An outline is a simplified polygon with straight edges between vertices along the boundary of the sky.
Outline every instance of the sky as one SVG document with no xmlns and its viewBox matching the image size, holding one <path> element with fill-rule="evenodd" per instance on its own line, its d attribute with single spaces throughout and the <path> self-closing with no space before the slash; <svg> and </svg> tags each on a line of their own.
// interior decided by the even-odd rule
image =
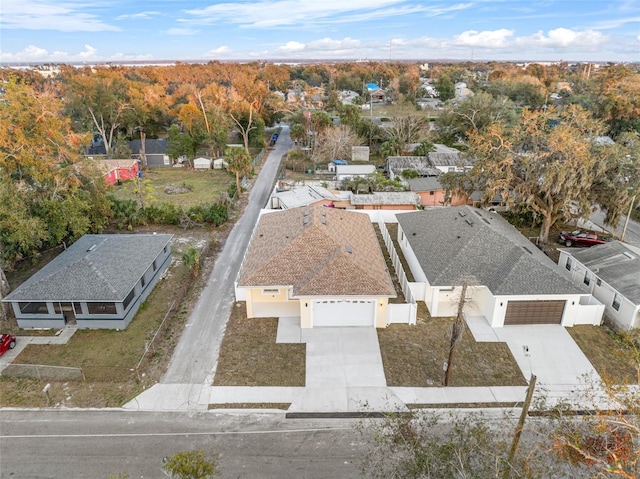
<svg viewBox="0 0 640 479">
<path fill-rule="evenodd" d="M 2 0 L 0 4 L 0 62 L 23 63 L 30 62 L 51 63 L 153 61 L 262 60 L 406 60 L 591 61 L 640 62 L 640 0 L 474 0 L 454 2 L 427 0 L 202 0 Z"/>
</svg>

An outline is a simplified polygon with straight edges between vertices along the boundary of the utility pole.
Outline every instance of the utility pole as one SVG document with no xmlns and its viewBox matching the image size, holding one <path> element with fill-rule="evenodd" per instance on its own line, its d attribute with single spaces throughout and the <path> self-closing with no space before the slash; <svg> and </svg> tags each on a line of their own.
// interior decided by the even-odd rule
<svg viewBox="0 0 640 479">
<path fill-rule="evenodd" d="M 620 241 L 624 241 L 624 239 L 628 224 L 633 210 L 633 206 L 635 202 L 637 195 L 638 194 L 634 194 L 634 195 L 631 199 L 631 201 L 628 213 L 626 217 L 622 233 L 620 239 Z"/>
<path fill-rule="evenodd" d="M 523 406 L 519 421 L 516 428 L 510 450 L 508 456 L 503 475 L 503 479 L 509 479 L 511 468 L 517 449 L 524 425 L 529 409 L 532 400 L 536 382 L 536 376 L 532 374 L 526 396 Z"/>
</svg>

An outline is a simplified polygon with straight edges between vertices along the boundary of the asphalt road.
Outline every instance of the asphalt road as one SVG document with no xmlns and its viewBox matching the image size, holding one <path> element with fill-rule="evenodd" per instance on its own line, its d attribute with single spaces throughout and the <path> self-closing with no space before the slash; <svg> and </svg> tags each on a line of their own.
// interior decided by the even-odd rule
<svg viewBox="0 0 640 479">
<path fill-rule="evenodd" d="M 636 246 L 640 246 L 640 224 L 630 218 L 625 235 L 625 242 Z M 590 220 L 597 225 L 608 231 L 612 232 L 613 228 L 604 225 L 605 214 L 599 209 L 590 216 Z M 616 237 L 620 239 L 626 218 L 626 215 L 623 215 L 616 230 Z"/>
<path fill-rule="evenodd" d="M 161 471 L 162 459 L 180 451 L 202 450 L 208 454 L 219 454 L 220 478 L 339 478 L 344 479 L 361 478 L 360 459 L 368 444 L 353 428 L 354 420 L 285 420 L 282 415 L 216 415 L 212 413 L 152 413 L 84 410 L 16 411 L 2 410 L 2 426 L 0 441 L 0 479 L 33 479 L 55 478 L 76 479 L 103 479 L 127 471 L 129 479 L 165 477 Z"/>
<path fill-rule="evenodd" d="M 287 124 L 283 126 L 275 148 L 271 151 L 251 189 L 248 204 L 243 215 L 235 225 L 227 239 L 206 286 L 202 292 L 175 350 L 167 370 L 161 382 L 168 384 L 211 384 L 225 327 L 234 298 L 234 284 L 253 230 L 258 218 L 260 209 L 264 208 L 272 190 L 281 158 L 293 145 Z"/>
</svg>

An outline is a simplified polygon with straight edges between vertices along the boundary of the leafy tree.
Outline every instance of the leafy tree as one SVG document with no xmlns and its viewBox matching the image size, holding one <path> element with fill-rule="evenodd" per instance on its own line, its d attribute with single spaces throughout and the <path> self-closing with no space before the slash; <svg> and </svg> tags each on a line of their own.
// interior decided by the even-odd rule
<svg viewBox="0 0 640 479">
<path fill-rule="evenodd" d="M 290 126 L 290 136 L 296 143 L 298 152 L 300 152 L 302 142 L 306 140 L 308 135 L 306 130 L 302 124 L 297 123 Z"/>
<path fill-rule="evenodd" d="M 193 247 L 189 247 L 183 252 L 182 257 L 183 264 L 190 270 L 193 276 L 197 276 L 199 274 L 200 264 L 200 255 L 198 250 Z"/>
<path fill-rule="evenodd" d="M 413 154 L 417 156 L 427 156 L 429 152 L 431 152 L 435 151 L 435 146 L 429 141 L 424 140 L 426 141 L 423 141 L 414 149 Z"/>
<path fill-rule="evenodd" d="M 203 451 L 189 451 L 187 452 L 181 451 L 167 458 L 162 468 L 165 475 L 171 479 L 210 479 L 217 475 L 219 467 L 217 462 L 217 458 L 211 458 L 206 456 Z"/>
<path fill-rule="evenodd" d="M 575 209 L 580 217 L 588 215 L 593 203 L 592 187 L 597 178 L 605 173 L 607 164 L 602 161 L 604 149 L 593 140 L 603 131 L 603 125 L 579 107 L 573 106 L 556 113 L 552 108 L 547 112 L 524 110 L 519 124 L 510 130 L 501 122 L 488 125 L 481 131 L 470 136 L 470 151 L 476 158 L 472 172 L 474 178 L 485 185 L 484 195 L 486 200 L 498 194 L 512 207 L 519 203 L 532 210 L 543 218 L 539 239 L 543 243 L 547 242 L 550 228 L 560 218 L 569 219 Z M 610 204 L 603 205 L 608 209 L 620 209 L 620 205 Z"/>
<path fill-rule="evenodd" d="M 118 130 L 122 128 L 126 129 L 126 114 L 131 108 L 127 83 L 118 70 L 110 68 L 99 68 L 95 73 L 89 68 L 80 70 L 72 76 L 65 78 L 64 90 L 66 110 L 69 115 L 77 124 L 81 125 L 82 131 L 90 131 L 95 129 L 102 138 L 108 158 L 110 156 L 113 141 Z"/>
<path fill-rule="evenodd" d="M 456 103 L 456 105 L 448 105 L 435 122 L 438 128 L 438 137 L 441 142 L 450 145 L 467 140 L 470 134 L 481 131 L 487 126 L 500 121 L 509 126 L 513 125 L 516 120 L 513 103 L 503 97 L 495 98 L 488 93 L 480 92 L 478 94 Z"/>
<path fill-rule="evenodd" d="M 17 259 L 35 254 L 40 248 L 58 245 L 63 241 L 73 241 L 87 232 L 101 232 L 110 214 L 109 202 L 106 197 L 106 184 L 94 162 L 80 157 L 80 151 L 89 140 L 87 136 L 79 136 L 71 131 L 70 121 L 61 115 L 62 105 L 50 90 L 38 91 L 27 85 L 10 82 L 5 85 L 4 101 L 0 105 L 0 204 L 4 205 L 0 210 L 0 257 L 9 269 Z"/>
<path fill-rule="evenodd" d="M 241 184 L 240 182 L 241 178 L 250 173 L 252 169 L 252 162 L 250 157 L 246 150 L 238 147 L 230 147 L 225 150 L 225 159 L 228 164 L 227 169 L 235 174 L 236 192 L 238 196 L 241 194 Z"/>
<path fill-rule="evenodd" d="M 434 84 L 434 86 L 439 95 L 439 99 L 445 102 L 455 97 L 455 85 L 451 78 L 447 75 L 442 75 L 437 78 Z"/>
</svg>

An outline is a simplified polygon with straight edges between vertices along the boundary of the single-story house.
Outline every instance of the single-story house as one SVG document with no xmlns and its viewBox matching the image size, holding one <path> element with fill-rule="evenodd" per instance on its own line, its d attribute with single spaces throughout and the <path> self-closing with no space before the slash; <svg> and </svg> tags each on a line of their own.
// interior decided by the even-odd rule
<svg viewBox="0 0 640 479">
<path fill-rule="evenodd" d="M 416 193 L 410 192 L 376 192 L 369 194 L 350 194 L 349 202 L 352 208 L 359 210 L 416 210 L 420 202 L 420 198 Z"/>
<path fill-rule="evenodd" d="M 166 154 L 168 145 L 168 141 L 166 138 L 160 139 L 151 139 L 145 138 L 145 154 L 148 167 L 154 167 L 171 166 L 171 162 L 169 156 Z M 129 141 L 129 147 L 134 158 L 139 159 L 141 147 L 141 139 Z"/>
<path fill-rule="evenodd" d="M 403 171 L 408 170 L 412 170 L 416 171 L 419 177 L 423 177 L 438 176 L 442 172 L 432 166 L 426 156 L 392 156 L 387 158 L 387 171 L 391 180 L 393 180 L 397 177 L 401 177 Z"/>
<path fill-rule="evenodd" d="M 127 327 L 135 315 L 140 305 L 148 296 L 171 262 L 171 234 L 100 234 L 83 236 L 30 278 L 5 297 L 2 301 L 11 305 L 19 326 L 23 328 L 63 328 L 68 324 L 75 324 L 78 328 L 99 329 L 123 329 Z"/>
<path fill-rule="evenodd" d="M 352 326 L 386 327 L 389 321 L 389 298 L 397 296 L 373 227 L 367 214 L 313 205 L 312 206 L 262 213 L 255 229 L 236 283 L 236 300 L 246 302 L 247 317 L 251 318 L 272 317 L 299 317 L 301 328 Z"/>
<path fill-rule="evenodd" d="M 139 170 L 138 161 L 134 159 L 100 159 L 102 160 L 97 160 L 99 169 L 105 173 L 103 175 L 108 184 L 114 185 L 119 181 L 126 181 L 131 180 L 137 177 Z"/>
<path fill-rule="evenodd" d="M 569 272 L 574 281 L 578 284 L 584 284 L 600 302 L 604 303 L 607 317 L 611 319 L 619 329 L 628 330 L 635 328 L 640 328 L 640 248 L 617 241 L 613 241 L 608 243 L 587 248 L 575 249 L 561 249 L 558 264 Z"/>
<path fill-rule="evenodd" d="M 203 157 L 199 157 L 194 159 L 193 163 L 194 165 L 194 169 L 211 169 L 211 163 L 212 165 L 211 159 Z"/>
<path fill-rule="evenodd" d="M 271 197 L 269 203 L 268 208 L 273 209 L 289 209 L 313 204 L 332 205 L 334 201 L 338 201 L 341 199 L 326 188 L 320 186 L 304 185 L 293 186 L 289 189 L 276 188 Z"/>
<path fill-rule="evenodd" d="M 435 150 L 436 151 L 428 152 L 428 158 L 430 165 L 444 173 L 449 172 L 460 172 L 471 167 L 472 163 L 465 155 L 461 155 L 460 151 L 442 144 L 434 144 Z"/>
<path fill-rule="evenodd" d="M 483 316 L 492 327 L 526 324 L 559 324 L 566 326 L 581 324 L 601 325 L 604 308 L 590 293 L 584 285 L 574 284 L 570 277 L 504 219 L 497 214 L 466 206 L 459 206 L 398 214 L 398 241 L 416 281 L 412 288 L 415 299 L 424 300 L 432 316 L 455 316 L 462 282 L 467 277 L 474 285 L 469 287 L 464 313 L 468 316 Z"/>
<path fill-rule="evenodd" d="M 419 195 L 420 199 L 420 204 L 423 206 L 458 206 L 472 203 L 470 199 L 465 200 L 464 196 L 457 194 L 449 194 L 441 184 L 438 177 L 425 177 L 421 178 L 408 179 L 409 190 Z"/>
<path fill-rule="evenodd" d="M 355 177 L 365 177 L 368 175 L 375 173 L 376 169 L 375 165 L 336 165 L 336 180 L 339 181 L 351 179 Z"/>
</svg>

